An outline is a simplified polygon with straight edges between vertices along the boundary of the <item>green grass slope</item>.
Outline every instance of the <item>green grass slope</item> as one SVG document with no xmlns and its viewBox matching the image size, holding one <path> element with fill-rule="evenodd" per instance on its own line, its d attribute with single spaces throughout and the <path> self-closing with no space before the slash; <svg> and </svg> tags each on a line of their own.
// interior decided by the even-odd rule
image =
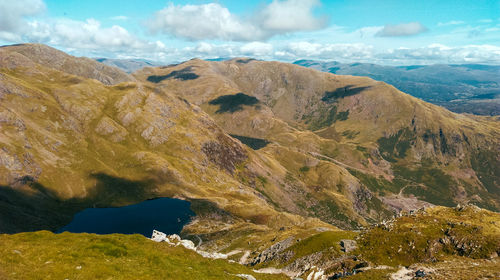
<svg viewBox="0 0 500 280">
<path fill-rule="evenodd" d="M 165 243 L 156 243 L 140 235 L 117 235 L 73 234 L 69 233 L 55 234 L 44 231 L 29 233 L 24 233 L 12 235 L 0 235 L 0 279 L 148 279 L 243 279 L 236 274 L 245 274 L 252 275 L 257 279 L 288 279 L 283 275 L 277 275 L 259 274 L 244 266 L 224 260 L 213 260 L 204 258 L 195 252 L 181 247 L 172 247 Z"/>
<path fill-rule="evenodd" d="M 267 150 L 287 169 L 289 176 L 299 183 L 289 187 L 312 195 L 308 187 L 333 190 L 336 196 L 330 195 L 330 201 L 335 201 L 335 207 L 347 212 L 349 208 L 367 221 L 381 218 L 371 214 L 371 210 L 383 213 L 386 208 L 401 210 L 403 202 L 411 200 L 416 204 L 424 202 L 448 206 L 470 202 L 494 210 L 500 209 L 500 141 L 500 122 L 494 118 L 456 114 L 438 106 L 423 101 L 406 94 L 387 84 L 363 77 L 334 75 L 284 63 L 237 59 L 220 62 L 209 62 L 195 59 L 175 66 L 158 68 L 145 68 L 133 74 L 136 78 L 147 81 L 149 77 L 165 77 L 160 80 L 149 81 L 151 85 L 168 90 L 200 106 L 228 133 L 242 137 L 258 138 L 283 147 L 279 149 L 269 145 L 260 150 Z M 338 169 L 355 170 L 348 175 L 336 175 L 336 185 L 331 182 L 309 182 L 301 178 L 306 172 L 296 172 L 303 166 L 310 167 L 312 160 L 304 161 L 297 169 L 286 166 L 296 158 L 299 152 L 304 159 L 312 156 L 319 160 L 328 161 Z M 172 75 L 180 72 L 191 74 L 189 79 Z M 382 202 L 368 201 L 364 197 L 380 198 Z M 283 177 L 282 184 L 291 185 L 290 181 Z M 338 217 L 321 217 L 326 219 L 343 220 Z M 322 191 L 320 195 L 329 196 L 328 191 Z M 353 202 L 351 206 L 343 204 L 347 200 Z"/>
</svg>

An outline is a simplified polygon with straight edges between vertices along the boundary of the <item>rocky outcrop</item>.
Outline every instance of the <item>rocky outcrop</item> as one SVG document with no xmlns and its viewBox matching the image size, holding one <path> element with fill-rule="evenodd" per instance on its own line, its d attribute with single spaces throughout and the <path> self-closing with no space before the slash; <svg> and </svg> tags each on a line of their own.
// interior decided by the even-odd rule
<svg viewBox="0 0 500 280">
<path fill-rule="evenodd" d="M 253 259 L 251 263 L 252 266 L 262 263 L 270 261 L 281 255 L 280 253 L 282 252 L 294 244 L 298 241 L 295 237 L 290 237 L 286 239 L 275 244 L 261 252 L 258 256 Z"/>
<path fill-rule="evenodd" d="M 340 246 L 342 247 L 342 251 L 346 253 L 352 252 L 358 248 L 357 243 L 357 242 L 353 240 L 344 239 L 340 241 Z"/>
<path fill-rule="evenodd" d="M 171 235 L 167 235 L 164 233 L 159 231 L 153 230 L 151 240 L 157 242 L 165 242 L 170 245 L 175 246 L 182 246 L 187 249 L 192 250 L 196 252 L 202 256 L 206 258 L 215 259 L 227 259 L 229 255 L 215 252 L 208 252 L 199 250 L 195 247 L 194 243 L 190 240 L 181 239 L 180 236 L 175 234 Z"/>
<path fill-rule="evenodd" d="M 207 157 L 211 162 L 215 164 L 222 169 L 224 169 L 231 173 L 233 173 L 237 165 L 243 162 L 247 157 L 246 153 L 243 147 L 237 142 L 231 138 L 224 135 L 220 135 L 218 141 L 211 141 L 205 142 L 202 146 L 201 150 Z"/>
</svg>

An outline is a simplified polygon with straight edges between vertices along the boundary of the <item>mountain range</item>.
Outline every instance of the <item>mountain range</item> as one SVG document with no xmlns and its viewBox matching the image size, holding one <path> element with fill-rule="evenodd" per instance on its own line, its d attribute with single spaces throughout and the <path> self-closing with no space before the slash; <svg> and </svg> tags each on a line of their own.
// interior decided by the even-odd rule
<svg viewBox="0 0 500 280">
<path fill-rule="evenodd" d="M 473 226 L 484 229 L 485 252 L 468 251 L 461 256 L 485 258 L 500 250 L 497 212 L 500 208 L 500 122 L 497 117 L 457 114 L 404 93 L 392 85 L 366 77 L 339 75 L 291 64 L 242 58 L 220 61 L 191 60 L 175 65 L 143 68 L 131 74 L 87 58 L 77 58 L 39 43 L 0 47 L 0 232 L 7 233 L 42 230 L 54 230 L 68 223 L 76 212 L 89 207 L 123 206 L 158 197 L 173 197 L 189 200 L 197 217 L 182 230 L 187 239 L 196 236 L 203 239 L 203 249 L 220 252 L 236 252 L 242 263 L 260 268 L 295 263 L 305 274 L 304 259 L 297 264 L 299 249 L 328 240 L 352 239 L 359 234 L 355 230 L 371 229 L 358 240 L 368 261 L 380 264 L 399 265 L 422 261 L 428 257 L 410 258 L 415 247 L 395 257 L 373 249 L 378 255 L 367 253 L 382 233 L 372 226 L 406 211 L 436 206 L 415 220 L 415 227 L 424 226 L 431 217 L 440 223 L 430 234 L 437 239 L 449 226 L 440 218 L 461 216 L 472 221 L 445 236 L 475 242 L 479 235 L 468 235 Z M 406 231 L 410 216 L 394 222 L 401 231 L 398 243 L 414 233 Z M 326 263 L 317 253 L 328 248 L 321 247 L 318 251 L 299 253 L 329 267 L 345 262 Z M 294 248 L 294 258 L 279 255 L 275 248 Z M 475 207 L 450 209 L 458 204 L 474 204 L 486 210 Z M 443 249 L 446 254 L 458 254 L 459 241 L 453 249 Z M 491 217 L 493 224 L 485 223 Z"/>
<path fill-rule="evenodd" d="M 341 63 L 333 61 L 329 62 L 306 60 L 300 60 L 293 63 L 323 71 L 341 75 L 365 76 L 391 84 L 400 90 L 428 102 L 442 106 L 454 112 L 484 115 L 500 115 L 500 66 L 491 65 L 469 64 L 456 65 L 450 64 L 399 66 L 387 66 L 365 63 Z"/>
<path fill-rule="evenodd" d="M 142 68 L 146 67 L 150 67 L 161 66 L 162 64 L 158 62 L 151 61 L 142 59 L 120 59 L 100 58 L 95 58 L 95 60 L 106 65 L 115 67 L 120 69 L 129 74 L 134 72 Z"/>
</svg>

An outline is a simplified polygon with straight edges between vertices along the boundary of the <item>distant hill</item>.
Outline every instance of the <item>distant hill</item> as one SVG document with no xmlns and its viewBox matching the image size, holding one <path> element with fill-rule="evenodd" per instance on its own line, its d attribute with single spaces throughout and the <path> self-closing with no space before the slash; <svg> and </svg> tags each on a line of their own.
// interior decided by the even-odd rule
<svg viewBox="0 0 500 280">
<path fill-rule="evenodd" d="M 106 64 L 106 65 L 116 67 L 128 73 L 131 73 L 136 71 L 145 67 L 154 67 L 163 65 L 159 62 L 155 62 L 142 59 L 119 59 L 99 58 L 95 58 L 96 61 Z"/>
<path fill-rule="evenodd" d="M 394 85 L 398 89 L 409 94 L 427 101 L 447 108 L 452 111 L 460 113 L 469 113 L 481 115 L 500 115 L 500 66 L 481 65 L 477 64 L 451 65 L 425 65 L 403 66 L 385 66 L 374 64 L 361 63 L 345 64 L 333 61 L 329 62 L 306 60 L 298 60 L 294 64 L 340 75 L 365 76 Z"/>
</svg>

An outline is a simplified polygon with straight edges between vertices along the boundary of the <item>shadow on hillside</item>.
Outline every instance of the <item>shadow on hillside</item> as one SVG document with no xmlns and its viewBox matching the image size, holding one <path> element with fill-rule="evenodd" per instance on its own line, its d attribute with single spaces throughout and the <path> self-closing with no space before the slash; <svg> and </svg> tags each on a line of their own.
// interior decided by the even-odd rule
<svg viewBox="0 0 500 280">
<path fill-rule="evenodd" d="M 214 105 L 218 105 L 221 107 L 215 112 L 219 114 L 228 112 L 232 113 L 243 110 L 243 105 L 252 106 L 258 104 L 259 100 L 255 97 L 247 95 L 243 93 L 238 93 L 233 95 L 226 95 L 220 96 L 213 100 L 209 101 L 209 104 Z"/>
<path fill-rule="evenodd" d="M 152 75 L 147 78 L 148 81 L 155 83 L 159 83 L 164 80 L 172 78 L 181 80 L 185 81 L 186 80 L 193 80 L 198 78 L 200 76 L 192 72 L 192 67 L 190 66 L 177 71 L 172 71 L 172 72 L 166 75 L 160 75 L 162 76 L 156 75 Z"/>
<path fill-rule="evenodd" d="M 328 103 L 332 103 L 336 101 L 336 99 L 338 99 L 358 94 L 365 90 L 370 88 L 370 86 L 364 87 L 354 87 L 353 85 L 349 85 L 341 88 L 337 88 L 337 89 L 333 91 L 329 91 L 325 92 L 323 97 L 321 100 Z"/>
<path fill-rule="evenodd" d="M 248 64 L 249 62 L 256 61 L 256 59 L 250 58 L 246 59 L 240 59 L 236 60 L 237 63 L 244 64 Z"/>
<path fill-rule="evenodd" d="M 249 137 L 231 134 L 230 135 L 230 136 L 237 139 L 246 145 L 254 150 L 258 150 L 267 146 L 270 142 L 264 139 Z"/>
<path fill-rule="evenodd" d="M 153 187 L 158 181 L 154 179 L 136 180 L 130 180 L 102 173 L 88 175 L 95 180 L 95 187 L 88 190 L 86 198 L 61 199 L 57 193 L 38 182 L 33 178 L 29 176 L 22 177 L 12 186 L 0 185 L 0 233 L 12 233 L 41 230 L 55 230 L 71 221 L 74 214 L 86 208 L 93 207 L 117 207 L 141 202 L 154 197 Z"/>
</svg>

